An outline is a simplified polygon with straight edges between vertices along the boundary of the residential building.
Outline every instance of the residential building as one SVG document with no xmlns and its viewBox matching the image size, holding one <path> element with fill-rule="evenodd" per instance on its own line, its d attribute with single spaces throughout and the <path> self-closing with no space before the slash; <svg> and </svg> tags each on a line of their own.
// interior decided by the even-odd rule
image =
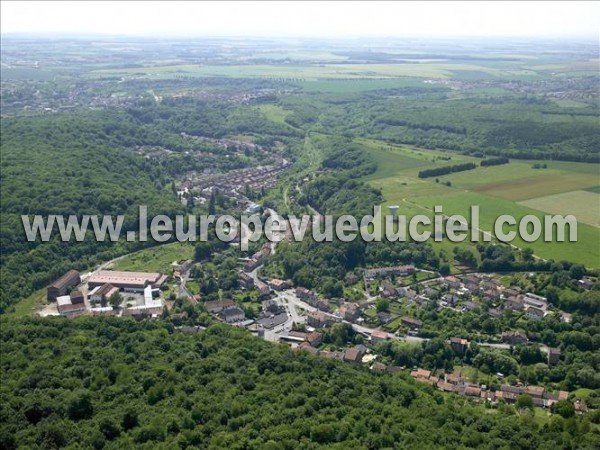
<svg viewBox="0 0 600 450">
<path fill-rule="evenodd" d="M 504 308 L 506 309 L 510 309 L 516 311 L 522 311 L 524 308 L 524 303 L 523 296 L 519 295 L 520 296 L 510 296 L 505 300 L 504 304 Z"/>
<path fill-rule="evenodd" d="M 395 287 L 391 284 L 389 280 L 385 280 L 381 283 L 380 288 L 381 296 L 385 298 L 395 298 L 397 295 L 397 291 Z"/>
<path fill-rule="evenodd" d="M 414 378 L 421 380 L 425 380 L 430 378 L 431 374 L 431 371 L 425 369 L 419 368 L 417 369 L 412 371 L 410 375 Z"/>
<path fill-rule="evenodd" d="M 298 345 L 297 349 L 306 351 L 314 355 L 319 355 L 320 351 L 316 348 L 312 346 L 307 342 L 302 342 L 302 343 Z"/>
<path fill-rule="evenodd" d="M 345 320 L 352 322 L 358 317 L 359 309 L 359 305 L 356 303 L 344 303 L 339 307 L 337 315 L 338 315 Z"/>
<path fill-rule="evenodd" d="M 536 307 L 530 306 L 526 311 L 526 315 L 529 319 L 536 320 L 540 320 L 544 318 L 545 312 L 544 310 Z"/>
<path fill-rule="evenodd" d="M 469 341 L 466 339 L 454 337 L 450 339 L 450 345 L 454 352 L 461 355 L 464 354 L 469 347 Z"/>
<path fill-rule="evenodd" d="M 385 371 L 387 370 L 387 366 L 384 364 L 380 362 L 376 362 L 371 366 L 371 370 L 378 371 Z"/>
<path fill-rule="evenodd" d="M 377 313 L 376 316 L 377 320 L 383 325 L 384 325 L 390 322 L 393 318 L 393 317 L 390 313 L 381 311 L 383 312 L 381 312 Z"/>
<path fill-rule="evenodd" d="M 327 351 L 323 350 L 319 352 L 319 356 L 330 359 L 334 359 L 343 360 L 344 358 L 344 352 L 331 351 Z"/>
<path fill-rule="evenodd" d="M 334 320 L 331 316 L 321 311 L 312 311 L 307 316 L 307 321 L 308 325 L 317 328 L 324 328 L 332 324 Z"/>
<path fill-rule="evenodd" d="M 376 330 L 371 333 L 371 341 L 375 344 L 385 341 L 389 339 L 389 337 L 388 333 L 380 330 Z"/>
<path fill-rule="evenodd" d="M 245 272 L 241 272 L 239 276 L 239 281 L 240 287 L 241 287 L 248 290 L 253 288 L 254 286 L 254 280 L 249 274 Z"/>
<path fill-rule="evenodd" d="M 226 321 L 224 322 L 230 323 L 243 321 L 245 318 L 245 314 L 243 310 L 236 306 L 234 306 L 223 310 L 218 314 L 220 318 Z"/>
<path fill-rule="evenodd" d="M 530 305 L 535 307 L 542 308 L 547 306 L 547 298 L 542 296 L 538 295 L 528 292 L 527 294 L 526 292 L 524 299 L 526 304 Z"/>
<path fill-rule="evenodd" d="M 366 352 L 366 348 L 363 346 L 355 346 L 357 347 L 350 348 L 345 350 L 343 358 L 345 361 L 353 363 L 360 363 L 362 360 L 362 358 Z"/>
<path fill-rule="evenodd" d="M 316 347 L 321 344 L 322 338 L 322 333 L 316 332 L 312 332 L 307 335 L 306 340 L 311 346 Z"/>
<path fill-rule="evenodd" d="M 269 296 L 271 292 L 269 288 L 266 284 L 262 283 L 257 287 L 259 299 L 260 298 L 268 297 Z"/>
<path fill-rule="evenodd" d="M 524 344 L 528 342 L 528 339 L 526 335 L 520 332 L 514 331 L 508 331 L 502 333 L 501 337 L 502 341 L 512 345 Z"/>
<path fill-rule="evenodd" d="M 480 306 L 476 303 L 471 301 L 467 301 L 462 304 L 462 309 L 465 311 L 472 311 L 478 308 Z"/>
<path fill-rule="evenodd" d="M 290 287 L 290 284 L 286 281 L 279 279 L 271 279 L 268 284 L 273 290 L 277 291 L 281 291 Z"/>
<path fill-rule="evenodd" d="M 452 276 L 447 276 L 449 277 L 445 277 L 443 283 L 446 287 L 450 288 L 457 289 L 461 286 L 461 282 L 456 277 Z"/>
<path fill-rule="evenodd" d="M 536 386 L 528 386 L 523 389 L 523 393 L 537 398 L 542 398 L 542 397 L 544 393 L 544 387 Z"/>
<path fill-rule="evenodd" d="M 226 309 L 235 307 L 236 305 L 234 301 L 230 299 L 223 299 L 221 300 L 209 301 L 204 303 L 206 310 L 210 313 L 218 313 Z"/>
<path fill-rule="evenodd" d="M 161 316 L 163 312 L 163 307 L 133 307 L 131 308 L 127 308 L 122 311 L 122 316 L 127 316 L 132 317 L 137 320 L 148 318 L 155 318 Z"/>
<path fill-rule="evenodd" d="M 295 291 L 296 295 L 299 299 L 304 300 L 311 298 L 317 297 L 317 294 L 308 289 L 304 287 L 297 287 Z"/>
<path fill-rule="evenodd" d="M 369 268 L 364 270 L 364 276 L 368 279 L 372 279 L 377 277 L 394 275 L 397 276 L 405 276 L 411 274 L 415 272 L 415 267 L 411 265 L 406 265 L 404 266 L 382 267 Z"/>
<path fill-rule="evenodd" d="M 285 309 L 280 305 L 278 304 L 276 300 L 270 299 L 265 301 L 262 304 L 263 310 L 272 313 L 277 313 L 281 311 L 279 310 Z"/>
<path fill-rule="evenodd" d="M 419 320 L 414 318 L 408 317 L 407 318 L 406 316 L 401 318 L 401 323 L 407 326 L 412 329 L 417 329 L 422 327 L 423 323 Z"/>
<path fill-rule="evenodd" d="M 560 349 L 556 348 L 548 348 L 547 361 L 548 359 L 548 365 L 555 365 L 559 363 L 560 359 L 561 353 Z"/>
</svg>

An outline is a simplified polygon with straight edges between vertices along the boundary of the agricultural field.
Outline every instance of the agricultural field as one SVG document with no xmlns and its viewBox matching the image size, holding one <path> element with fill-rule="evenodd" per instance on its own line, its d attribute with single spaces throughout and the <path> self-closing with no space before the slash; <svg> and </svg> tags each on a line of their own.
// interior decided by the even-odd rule
<svg viewBox="0 0 600 450">
<path fill-rule="evenodd" d="M 520 202 L 519 204 L 525 206 L 550 214 L 572 214 L 581 222 L 598 227 L 600 227 L 600 194 L 587 191 L 578 190 L 536 198 Z"/>
<path fill-rule="evenodd" d="M 520 248 L 531 247 L 537 256 L 547 259 L 576 261 L 591 267 L 600 267 L 600 250 L 594 243 L 600 239 L 600 231 L 597 225 L 600 216 L 597 193 L 581 190 L 571 193 L 575 189 L 589 188 L 593 191 L 598 184 L 598 165 L 566 162 L 549 162 L 546 169 L 533 169 L 530 161 L 513 161 L 505 165 L 486 167 L 439 177 L 422 179 L 417 177 L 420 170 L 465 162 L 478 162 L 477 158 L 453 154 L 450 161 L 438 159 L 450 157 L 448 153 L 421 149 L 407 146 L 392 146 L 372 140 L 361 140 L 364 147 L 378 164 L 377 172 L 364 178 L 371 185 L 381 189 L 385 200 L 384 207 L 394 204 L 401 206 L 399 213 L 411 217 L 416 214 L 424 214 L 433 217 L 433 206 L 442 205 L 444 215 L 460 214 L 468 218 L 471 205 L 480 205 L 480 228 L 485 231 L 493 231 L 493 223 L 498 216 L 511 213 L 516 219 L 531 214 L 543 219 L 544 213 L 581 215 L 578 221 L 578 242 L 526 242 L 518 238 L 512 243 Z M 440 251 L 451 255 L 455 242 L 431 242 Z M 553 193 L 558 195 L 546 197 L 539 194 Z M 458 247 L 470 245 L 463 241 Z"/>
<path fill-rule="evenodd" d="M 534 79 L 541 76 L 540 72 L 548 71 L 550 66 L 546 65 L 525 67 L 519 64 L 504 62 L 498 65 L 497 61 L 472 63 L 457 61 L 432 61 L 377 64 L 332 64 L 299 62 L 279 64 L 230 64 L 226 65 L 206 64 L 171 64 L 147 65 L 140 67 L 99 68 L 90 72 L 88 76 L 95 77 L 117 76 L 130 77 L 164 78 L 185 76 L 191 77 L 275 78 L 307 81 L 330 80 L 391 80 L 409 77 L 441 80 L 454 78 L 466 81 L 477 79 Z M 572 68 L 574 72 L 593 73 L 595 64 L 583 64 Z"/>
<path fill-rule="evenodd" d="M 411 87 L 416 87 L 423 88 L 431 85 L 425 84 L 422 79 L 408 78 L 396 78 L 394 79 L 364 79 L 342 80 L 331 79 L 315 80 L 308 80 L 300 81 L 299 84 L 305 92 L 312 93 L 319 92 L 338 93 L 342 94 L 363 92 L 382 89 L 393 89 Z"/>
</svg>

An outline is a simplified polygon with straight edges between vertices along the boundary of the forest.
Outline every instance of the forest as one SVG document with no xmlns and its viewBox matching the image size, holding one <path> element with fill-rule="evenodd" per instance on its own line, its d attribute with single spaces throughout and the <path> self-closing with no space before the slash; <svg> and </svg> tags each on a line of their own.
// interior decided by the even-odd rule
<svg viewBox="0 0 600 450">
<path fill-rule="evenodd" d="M 594 163 L 600 162 L 600 137 L 597 131 L 598 106 L 590 104 L 584 109 L 558 107 L 554 102 L 538 96 L 514 93 L 497 96 L 491 96 L 474 92 L 466 98 L 454 98 L 448 88 L 430 87 L 403 91 L 375 90 L 359 95 L 353 94 L 321 95 L 317 103 L 322 112 L 320 130 L 352 137 L 367 136 L 391 143 L 416 145 L 424 148 L 450 150 L 466 154 L 505 157 L 519 159 L 560 160 Z M 294 111 L 294 125 L 305 129 L 314 127 L 314 120 L 303 120 L 317 101 L 311 97 L 309 105 L 303 104 L 308 100 L 296 99 L 281 102 L 285 107 Z"/>
<path fill-rule="evenodd" d="M 557 414 L 541 425 L 531 414 L 503 404 L 493 408 L 474 404 L 462 397 L 445 395 L 400 373 L 374 372 L 339 361 L 327 360 L 248 336 L 248 332 L 223 325 L 209 325 L 206 331 L 186 333 L 163 321 L 141 322 L 118 318 L 85 318 L 77 320 L 31 318 L 9 322 L 2 318 L 0 365 L 2 370 L 0 444 L 1 448 L 49 449 L 76 445 L 85 448 L 271 448 L 276 449 L 321 448 L 458 448 L 531 449 L 551 447 L 590 449 L 600 446 L 600 438 L 587 417 Z"/>
<path fill-rule="evenodd" d="M 234 158 L 225 158 L 222 150 L 194 142 L 180 135 L 184 131 L 201 136 L 220 137 L 227 133 L 254 132 L 265 146 L 295 134 L 289 127 L 274 124 L 252 109 L 186 99 L 166 101 L 159 105 L 142 100 L 127 110 L 116 109 L 13 118 L 3 118 L 1 148 L 2 156 L 1 171 L 2 185 L 0 211 L 0 243 L 2 249 L 0 270 L 3 282 L 0 287 L 0 314 L 20 299 L 45 286 L 70 268 L 83 270 L 115 257 L 141 248 L 145 243 L 100 242 L 90 239 L 76 244 L 61 242 L 56 236 L 48 243 L 26 241 L 21 219 L 21 214 L 46 216 L 50 214 L 69 215 L 97 214 L 126 215 L 123 231 L 136 229 L 138 205 L 148 205 L 148 215 L 165 214 L 171 216 L 185 211 L 173 193 L 172 180 L 178 175 L 194 169 L 202 170 L 211 166 L 216 169 L 227 170 L 249 165 L 251 157 L 243 154 L 237 166 Z M 171 149 L 174 157 L 159 159 L 144 158 L 135 152 L 146 146 Z M 199 157 L 192 157 L 187 151 L 200 148 Z"/>
</svg>

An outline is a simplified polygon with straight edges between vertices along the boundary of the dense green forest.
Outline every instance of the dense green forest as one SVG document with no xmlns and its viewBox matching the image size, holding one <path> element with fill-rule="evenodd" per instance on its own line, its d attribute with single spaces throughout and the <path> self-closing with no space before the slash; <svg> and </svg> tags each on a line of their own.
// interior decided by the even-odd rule
<svg viewBox="0 0 600 450">
<path fill-rule="evenodd" d="M 360 95 L 352 94 L 322 95 L 318 97 L 283 99 L 281 104 L 294 112 L 286 120 L 297 127 L 318 129 L 326 133 L 335 133 L 352 137 L 368 136 L 392 143 L 411 144 L 430 149 L 443 149 L 479 155 L 493 155 L 523 159 L 548 159 L 590 162 L 600 162 L 600 136 L 598 132 L 598 106 L 589 106 L 584 109 L 560 107 L 550 100 L 539 97 L 520 94 L 508 94 L 501 96 L 469 95 L 464 98 L 455 98 L 449 89 L 437 88 L 413 88 L 397 90 L 375 90 Z M 315 124 L 313 109 L 318 107 L 320 111 L 320 120 L 318 128 Z"/>
<path fill-rule="evenodd" d="M 322 359 L 249 337 L 247 332 L 222 325 L 213 325 L 201 333 L 185 333 L 164 322 L 141 322 L 114 318 L 69 320 L 54 318 L 2 322 L 1 366 L 2 370 L 0 447 L 8 449 L 20 447 L 48 449 L 74 445 L 78 448 L 287 448 L 451 448 L 530 449 L 552 447 L 590 449 L 600 446 L 600 436 L 592 429 L 588 418 L 554 416 L 542 426 L 527 412 L 516 413 L 513 407 L 501 405 L 493 409 L 474 405 L 465 398 L 442 394 L 399 373 L 377 373 L 339 361 Z"/>
<path fill-rule="evenodd" d="M 21 220 L 21 214 L 46 216 L 50 214 L 69 215 L 97 214 L 126 215 L 123 232 L 137 228 L 138 205 L 148 205 L 148 215 L 165 214 L 172 216 L 185 211 L 172 191 L 172 179 L 187 171 L 209 168 L 228 170 L 247 166 L 252 159 L 265 164 L 264 156 L 242 154 L 237 158 L 224 158 L 225 150 L 185 138 L 181 133 L 214 138 L 230 133 L 255 133 L 259 138 L 257 142 L 267 145 L 298 133 L 284 125 L 273 124 L 253 109 L 177 98 L 159 105 L 143 100 L 125 111 L 117 109 L 2 119 L 1 161 L 0 244 L 2 248 L 1 261 L 0 314 L 21 298 L 46 285 L 70 268 L 85 269 L 124 253 L 140 248 L 141 243 L 85 241 L 77 244 L 60 242 L 56 233 L 50 243 L 27 242 Z M 166 148 L 173 152 L 173 157 L 161 159 L 141 157 L 136 151 L 143 147 Z M 198 152 L 198 156 L 191 155 L 190 151 Z"/>
</svg>

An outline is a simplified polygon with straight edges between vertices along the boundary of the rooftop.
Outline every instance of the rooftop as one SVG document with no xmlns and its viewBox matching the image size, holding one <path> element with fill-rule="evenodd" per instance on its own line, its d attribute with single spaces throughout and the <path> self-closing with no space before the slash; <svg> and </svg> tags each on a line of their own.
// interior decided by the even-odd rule
<svg viewBox="0 0 600 450">
<path fill-rule="evenodd" d="M 158 273 L 140 272 L 118 271 L 103 270 L 91 275 L 88 280 L 88 283 L 99 284 L 104 284 L 108 283 L 113 284 L 136 284 L 143 285 L 147 283 L 156 283 L 161 278 L 162 274 Z"/>
</svg>

